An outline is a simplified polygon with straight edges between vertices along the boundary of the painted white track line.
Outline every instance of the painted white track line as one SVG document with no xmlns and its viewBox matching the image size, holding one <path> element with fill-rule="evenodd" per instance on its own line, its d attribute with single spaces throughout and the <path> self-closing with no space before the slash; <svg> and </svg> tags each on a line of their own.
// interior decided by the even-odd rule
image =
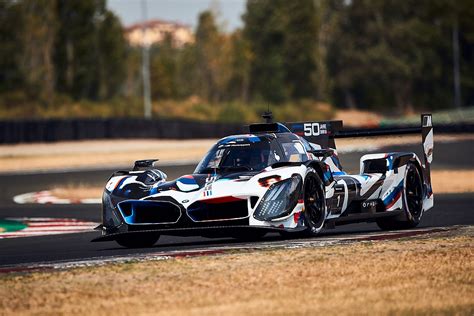
<svg viewBox="0 0 474 316">
<path fill-rule="evenodd" d="M 98 223 L 73 219 L 51 218 L 6 218 L 6 220 L 16 221 L 21 222 L 27 225 L 27 227 L 18 231 L 0 232 L 0 239 L 11 238 L 26 237 L 50 235 L 73 233 L 88 232 L 92 231 L 98 224 Z"/>
<path fill-rule="evenodd" d="M 13 201 L 18 204 L 31 204 L 29 203 L 38 204 L 101 204 L 101 198 L 93 199 L 90 198 L 86 199 L 80 199 L 76 200 L 68 199 L 61 199 L 53 195 L 51 191 L 45 190 L 46 191 L 32 192 L 26 193 L 14 196 Z"/>
</svg>

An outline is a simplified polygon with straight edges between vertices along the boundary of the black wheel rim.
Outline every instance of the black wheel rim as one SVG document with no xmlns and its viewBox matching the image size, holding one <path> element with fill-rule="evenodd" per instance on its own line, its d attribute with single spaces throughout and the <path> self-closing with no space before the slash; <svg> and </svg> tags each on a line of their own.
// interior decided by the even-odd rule
<svg viewBox="0 0 474 316">
<path fill-rule="evenodd" d="M 321 188 L 320 184 L 314 176 L 309 176 L 306 180 L 305 189 L 306 187 L 304 200 L 305 206 L 305 212 L 307 217 L 307 221 L 311 228 L 319 228 L 324 220 L 324 197 Z"/>
<path fill-rule="evenodd" d="M 423 191 L 421 178 L 419 173 L 415 167 L 411 166 L 407 173 L 405 190 L 406 196 L 406 201 L 408 210 L 413 217 L 417 219 L 421 216 L 422 210 Z"/>
</svg>

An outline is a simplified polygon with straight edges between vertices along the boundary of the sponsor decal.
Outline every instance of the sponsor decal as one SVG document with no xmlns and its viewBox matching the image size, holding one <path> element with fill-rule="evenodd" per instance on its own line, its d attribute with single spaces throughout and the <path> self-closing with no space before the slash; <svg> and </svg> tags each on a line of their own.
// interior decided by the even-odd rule
<svg viewBox="0 0 474 316">
<path fill-rule="evenodd" d="M 432 127 L 432 119 L 431 115 L 424 115 L 423 118 L 423 122 L 422 127 Z"/>
<path fill-rule="evenodd" d="M 386 209 L 390 209 L 400 198 L 402 194 L 403 188 L 403 180 L 395 187 L 394 187 L 392 191 L 388 191 L 386 194 L 386 196 L 383 200 L 384 205 L 385 203 Z"/>
<path fill-rule="evenodd" d="M 176 184 L 179 189 L 184 192 L 187 192 L 199 189 L 199 186 L 193 176 L 187 175 L 189 176 L 184 176 L 180 178 L 176 181 Z"/>
<path fill-rule="evenodd" d="M 110 179 L 107 183 L 105 187 L 107 191 L 111 192 L 116 188 L 117 188 L 122 181 L 123 180 L 128 177 L 126 176 L 117 176 L 119 177 L 114 177 Z"/>
<path fill-rule="evenodd" d="M 297 212 L 299 213 L 294 213 L 294 222 L 297 223 L 298 223 L 299 217 L 300 219 L 301 212 Z"/>
<path fill-rule="evenodd" d="M 203 192 L 203 196 L 205 197 L 212 196 L 212 186 L 211 184 L 208 188 L 207 186 Z"/>
<path fill-rule="evenodd" d="M 369 201 L 365 201 L 362 203 L 362 207 L 365 208 L 369 208 L 376 207 L 377 205 L 377 200 L 367 200 Z"/>
<path fill-rule="evenodd" d="M 305 123 L 304 126 L 304 136 L 319 136 L 320 134 L 320 124 L 318 123 Z"/>
<path fill-rule="evenodd" d="M 379 204 L 379 200 L 366 200 L 361 203 L 361 207 L 364 212 L 369 212 L 374 213 L 377 211 L 377 207 Z"/>
<path fill-rule="evenodd" d="M 211 196 L 212 194 L 212 183 L 216 181 L 217 179 L 217 175 L 212 175 L 210 173 L 206 179 L 205 185 L 204 189 L 203 194 L 204 197 Z"/>
</svg>

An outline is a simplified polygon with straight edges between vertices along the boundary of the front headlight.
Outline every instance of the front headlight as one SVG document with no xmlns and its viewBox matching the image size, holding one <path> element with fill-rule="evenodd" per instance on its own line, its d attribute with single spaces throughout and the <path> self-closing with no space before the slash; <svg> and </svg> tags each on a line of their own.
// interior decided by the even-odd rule
<svg viewBox="0 0 474 316">
<path fill-rule="evenodd" d="M 300 175 L 295 175 L 290 178 L 276 183 L 270 186 L 269 190 L 265 194 L 253 215 L 255 219 L 263 221 L 268 221 L 289 215 L 298 203 L 298 199 L 302 190 L 302 179 Z"/>
</svg>

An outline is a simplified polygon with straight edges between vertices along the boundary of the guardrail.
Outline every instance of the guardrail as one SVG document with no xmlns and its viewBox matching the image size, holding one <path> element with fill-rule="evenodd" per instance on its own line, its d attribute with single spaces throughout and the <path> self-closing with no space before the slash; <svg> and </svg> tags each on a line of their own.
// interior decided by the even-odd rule
<svg viewBox="0 0 474 316">
<path fill-rule="evenodd" d="M 217 138 L 229 135 L 248 132 L 247 127 L 242 124 L 206 122 L 164 119 L 150 120 L 135 118 L 125 118 L 121 119 L 60 119 L 38 120 L 8 120 L 0 121 L 0 144 L 38 142 L 48 142 L 93 139 L 153 138 L 160 139 L 185 139 L 208 138 Z M 457 125 L 434 125 L 434 133 L 474 133 L 474 123 Z M 386 129 L 405 129 L 409 131 L 420 126 L 394 125 L 394 126 L 365 130 L 369 131 L 378 131 L 382 135 Z M 342 132 L 351 132 L 354 127 L 346 127 Z M 356 128 L 360 133 L 366 129 Z"/>
</svg>

